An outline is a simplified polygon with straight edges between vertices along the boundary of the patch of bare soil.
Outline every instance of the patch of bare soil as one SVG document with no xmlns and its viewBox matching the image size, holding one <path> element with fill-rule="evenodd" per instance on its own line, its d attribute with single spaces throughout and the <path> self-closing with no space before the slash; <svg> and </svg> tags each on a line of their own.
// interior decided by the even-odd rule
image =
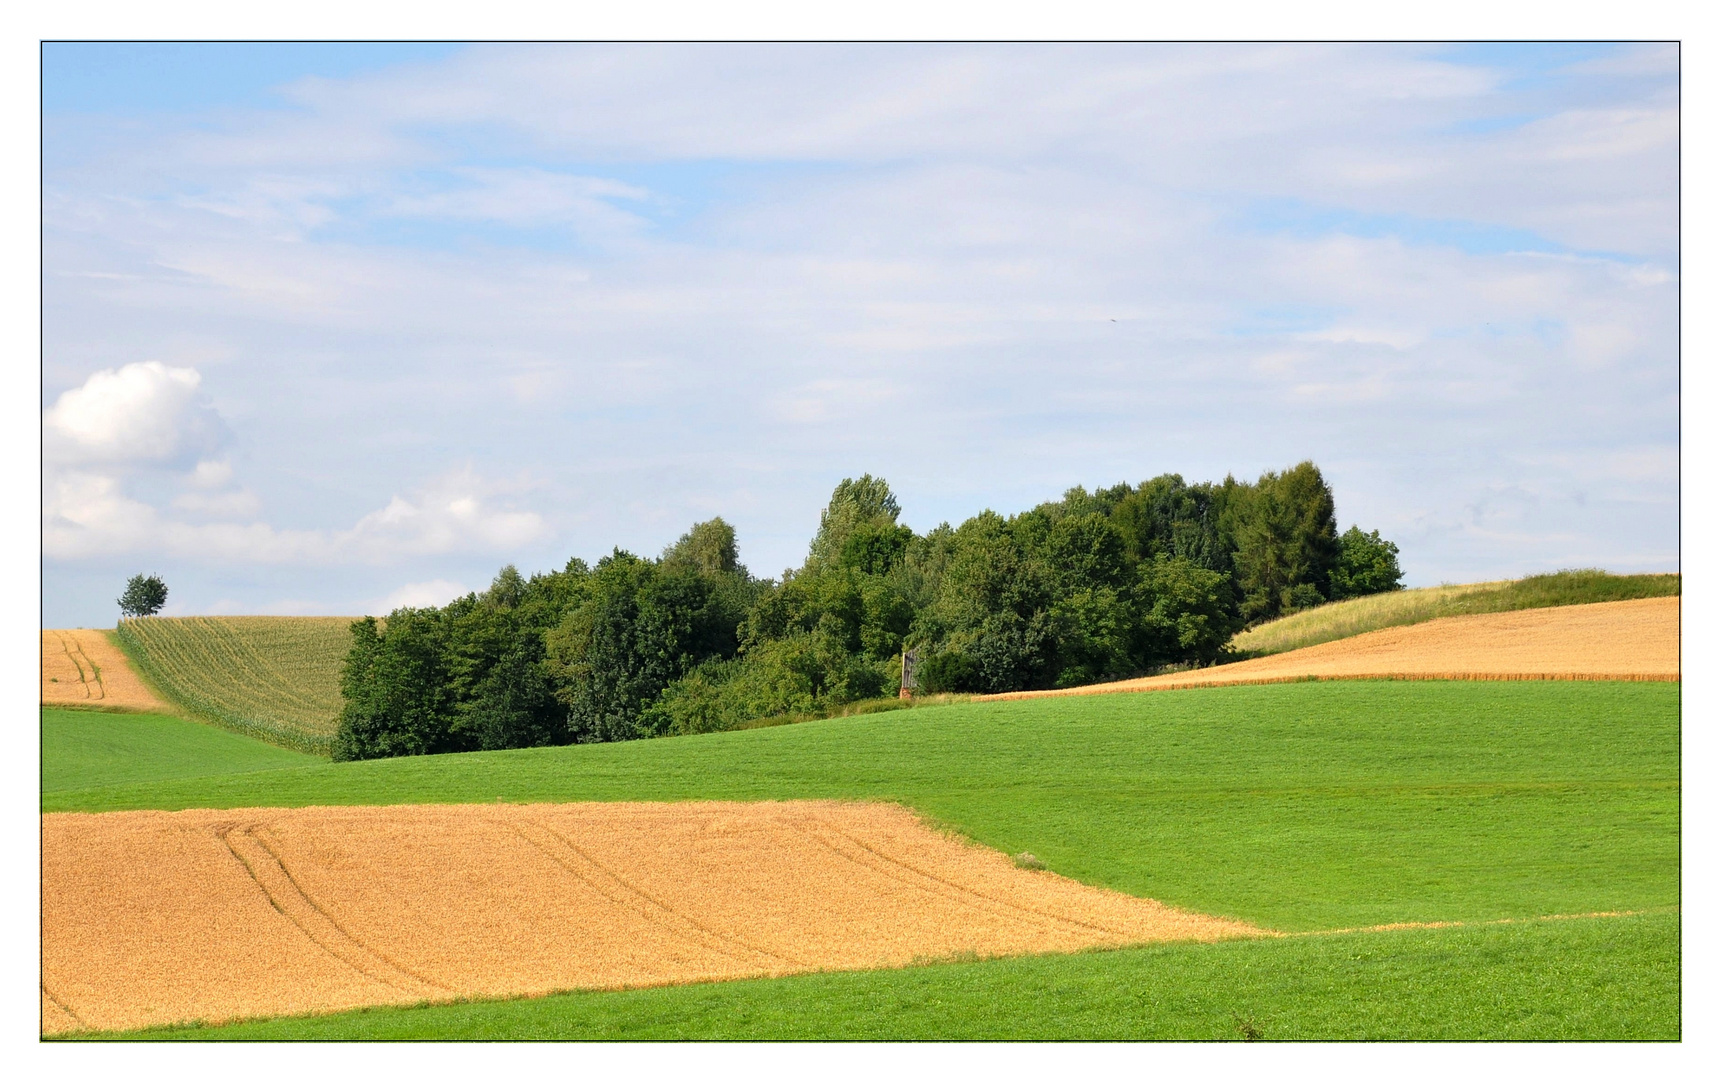
<svg viewBox="0 0 1718 1080">
<path fill-rule="evenodd" d="M 358 807 L 43 815 L 43 1030 L 118 1029 L 185 1021 L 336 1010 L 377 1004 L 756 977 L 824 969 L 878 968 L 955 955 L 995 956 L 1169 940 L 1210 940 L 1263 934 L 1256 928 L 1018 868 L 1005 855 L 940 834 L 898 805 L 785 801 L 780 803 L 573 804 Z"/>
<path fill-rule="evenodd" d="M 1228 665 L 1061 690 L 1020 692 L 975 699 L 995 700 L 1295 681 L 1310 678 L 1333 679 L 1627 680 L 1676 681 L 1680 679 L 1680 596 L 1452 617 L 1371 632 L 1351 638 Z"/>
<path fill-rule="evenodd" d="M 164 712 L 169 707 L 147 688 L 132 670 L 123 653 L 100 630 L 42 630 L 42 705 L 89 705 Z"/>
</svg>

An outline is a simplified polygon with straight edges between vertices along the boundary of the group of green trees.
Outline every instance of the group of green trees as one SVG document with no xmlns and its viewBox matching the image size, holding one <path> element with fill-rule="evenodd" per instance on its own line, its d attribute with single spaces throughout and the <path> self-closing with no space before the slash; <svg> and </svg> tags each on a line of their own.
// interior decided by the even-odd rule
<svg viewBox="0 0 1718 1080">
<path fill-rule="evenodd" d="M 1332 494 L 1316 466 L 1306 462 L 1256 481 L 1188 484 L 1177 474 L 1090 492 L 1080 488 L 1011 518 L 987 510 L 954 528 L 945 523 L 921 535 L 899 523 L 900 507 L 885 481 L 868 475 L 841 481 L 825 510 L 803 566 L 777 581 L 754 579 L 738 561 L 734 529 L 719 517 L 696 525 L 655 560 L 618 550 L 592 567 L 575 558 L 561 571 L 524 578 L 509 565 L 487 590 L 437 608 L 408 608 L 357 623 L 343 678 L 344 708 L 335 747 L 336 759 L 549 745 L 726 730 L 771 717 L 814 713 L 899 692 L 902 650 L 915 648 L 921 691 L 990 692 L 1078 685 L 1217 661 L 1239 628 L 1331 600 L 1399 588 L 1398 548 L 1374 532 L 1337 532 Z"/>
</svg>

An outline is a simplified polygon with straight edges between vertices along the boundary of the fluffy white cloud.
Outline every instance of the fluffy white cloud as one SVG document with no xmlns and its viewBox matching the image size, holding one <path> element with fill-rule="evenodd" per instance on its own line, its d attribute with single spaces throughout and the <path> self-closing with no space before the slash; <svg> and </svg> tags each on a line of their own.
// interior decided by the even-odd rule
<svg viewBox="0 0 1718 1080">
<path fill-rule="evenodd" d="M 202 376 L 193 368 L 170 367 L 156 360 L 95 372 L 80 386 L 63 392 L 42 417 L 47 458 L 55 463 L 162 464 L 206 450 L 218 441 L 222 426 L 213 411 L 196 399 Z"/>
<path fill-rule="evenodd" d="M 82 386 L 64 392 L 43 415 L 43 429 L 50 446 L 43 473 L 43 553 L 49 559 L 76 560 L 137 552 L 222 562 L 291 563 L 385 562 L 405 556 L 476 551 L 509 551 L 541 541 L 549 531 L 539 514 L 495 504 L 495 490 L 469 467 L 447 474 L 363 517 L 347 530 L 281 529 L 253 520 L 262 508 L 255 492 L 235 486 L 232 462 L 205 458 L 181 473 L 186 457 L 209 446 L 223 426 L 215 411 L 197 401 L 200 373 L 151 361 L 94 373 Z M 176 478 L 184 488 L 163 509 L 130 491 L 140 473 Z"/>
<path fill-rule="evenodd" d="M 398 497 L 345 530 L 278 529 L 264 522 L 191 521 L 165 513 L 127 493 L 120 478 L 84 470 L 61 470 L 50 473 L 44 485 L 43 552 L 48 559 L 73 560 L 136 553 L 210 562 L 321 565 L 355 563 L 383 565 L 405 557 L 479 552 L 505 554 L 539 543 L 550 532 L 539 514 L 496 505 L 485 482 L 468 469 L 440 478 L 423 489 Z M 205 516 L 246 516 L 255 511 L 255 497 L 244 491 L 217 496 L 192 491 L 173 500 L 173 508 Z"/>
</svg>

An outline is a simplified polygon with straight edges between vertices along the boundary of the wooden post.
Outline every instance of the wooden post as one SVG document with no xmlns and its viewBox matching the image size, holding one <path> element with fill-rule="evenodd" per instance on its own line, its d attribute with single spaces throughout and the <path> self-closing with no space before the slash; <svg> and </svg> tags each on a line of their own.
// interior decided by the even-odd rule
<svg viewBox="0 0 1718 1080">
<path fill-rule="evenodd" d="M 904 700 L 910 700 L 918 684 L 916 673 L 918 658 L 917 648 L 904 650 L 902 657 L 902 673 L 899 697 Z"/>
</svg>

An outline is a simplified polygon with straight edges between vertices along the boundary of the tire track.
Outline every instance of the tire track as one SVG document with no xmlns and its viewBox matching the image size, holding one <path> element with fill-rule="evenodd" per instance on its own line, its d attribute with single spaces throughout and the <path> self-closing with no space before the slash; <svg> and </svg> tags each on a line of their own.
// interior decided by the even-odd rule
<svg viewBox="0 0 1718 1080">
<path fill-rule="evenodd" d="M 1064 930 L 1071 928 L 1097 933 L 1121 943 L 1132 940 L 1132 936 L 1121 930 L 1038 909 L 986 894 L 924 870 L 881 852 L 829 822 L 825 821 L 803 827 L 805 832 L 837 855 L 898 882 L 995 914 L 1017 918 L 1022 915 L 1033 921 Z M 895 873 L 867 861 L 813 830 L 819 827 L 889 866 L 900 868 L 905 874 Z"/>
<path fill-rule="evenodd" d="M 42 996 L 72 1019 L 74 1027 L 87 1027 L 88 1025 L 76 1011 L 49 988 L 45 979 L 40 983 Z"/>
<path fill-rule="evenodd" d="M 44 973 L 84 1025 L 115 1029 L 162 1023 L 441 1000 L 775 976 L 802 971 L 899 967 L 918 958 L 1057 952 L 1136 941 L 1211 940 L 1270 932 L 1018 869 L 997 853 L 974 850 L 933 832 L 902 807 L 871 803 L 779 803 L 391 806 L 44 815 Z M 43 996 L 43 1029 L 73 1024 L 72 1016 Z"/>
<path fill-rule="evenodd" d="M 96 668 L 75 640 L 63 634 L 56 634 L 65 654 L 77 671 L 86 699 L 99 700 L 105 697 L 105 689 L 100 682 Z M 91 675 L 95 675 L 94 689 L 104 691 L 100 693 L 92 692 Z"/>
<path fill-rule="evenodd" d="M 803 968 L 807 962 L 753 944 L 738 936 L 708 927 L 641 889 L 596 860 L 555 829 L 541 822 L 528 822 L 532 827 L 540 829 L 607 881 L 611 882 L 614 890 L 643 902 L 630 903 L 616 896 L 527 834 L 520 824 L 510 823 L 515 832 L 561 867 L 612 902 L 676 934 L 733 960 L 756 963 L 757 955 L 778 963 Z M 699 938 L 709 938 L 718 944 L 710 945 Z M 667 918 L 651 915 L 652 908 Z M 735 947 L 751 956 L 735 954 Z"/>
<path fill-rule="evenodd" d="M 259 824 L 241 827 L 216 827 L 215 834 L 242 865 L 274 908 L 297 927 L 313 944 L 358 974 L 396 990 L 421 997 L 434 996 L 436 991 L 455 993 L 454 988 L 406 968 L 354 936 L 320 906 L 288 870 L 278 853 L 258 834 L 264 829 Z"/>
</svg>

